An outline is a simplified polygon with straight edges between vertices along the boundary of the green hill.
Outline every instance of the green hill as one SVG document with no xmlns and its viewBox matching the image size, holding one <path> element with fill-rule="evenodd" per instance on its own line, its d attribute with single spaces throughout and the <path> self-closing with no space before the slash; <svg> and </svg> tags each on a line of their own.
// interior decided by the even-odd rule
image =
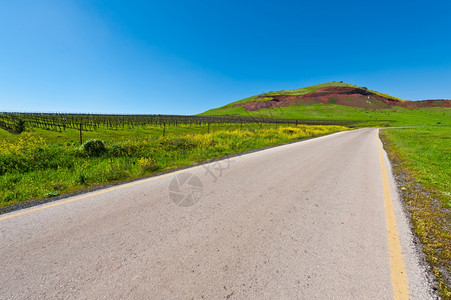
<svg viewBox="0 0 451 300">
<path fill-rule="evenodd" d="M 343 82 L 331 82 L 292 90 L 273 91 L 249 97 L 233 102 L 221 107 L 208 110 L 200 115 L 205 115 L 261 117 L 304 120 L 333 120 L 374 121 L 381 124 L 388 120 L 391 125 L 408 125 L 448 123 L 451 118 L 451 100 L 440 100 L 408 101 L 376 91 Z"/>
</svg>

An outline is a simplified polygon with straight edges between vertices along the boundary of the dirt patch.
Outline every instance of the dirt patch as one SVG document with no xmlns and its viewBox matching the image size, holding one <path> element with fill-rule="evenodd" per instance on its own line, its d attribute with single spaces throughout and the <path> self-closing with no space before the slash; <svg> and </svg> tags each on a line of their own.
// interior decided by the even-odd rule
<svg viewBox="0 0 451 300">
<path fill-rule="evenodd" d="M 243 107 L 248 111 L 255 111 L 266 108 L 272 108 L 280 106 L 288 106 L 284 104 L 286 103 L 280 103 L 280 101 L 278 100 L 272 100 L 268 101 L 250 102 L 244 104 Z"/>
<path fill-rule="evenodd" d="M 400 105 L 404 107 L 410 109 L 417 108 L 438 107 L 451 107 L 451 100 L 438 99 L 436 100 L 430 100 L 410 101 L 406 101 Z"/>
</svg>

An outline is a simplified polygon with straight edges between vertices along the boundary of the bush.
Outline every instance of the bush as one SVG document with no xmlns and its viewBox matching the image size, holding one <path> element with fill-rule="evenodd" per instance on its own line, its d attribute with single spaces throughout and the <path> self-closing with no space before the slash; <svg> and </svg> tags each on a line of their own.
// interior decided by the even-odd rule
<svg viewBox="0 0 451 300">
<path fill-rule="evenodd" d="M 113 157 L 130 157 L 134 155 L 137 150 L 137 147 L 133 145 L 128 144 L 124 144 L 114 143 L 109 149 L 109 154 Z"/>
<path fill-rule="evenodd" d="M 80 172 L 76 177 L 76 183 L 82 184 L 86 184 L 88 179 L 86 174 L 82 172 Z"/>
<path fill-rule="evenodd" d="M 143 157 L 138 160 L 138 164 L 141 169 L 145 172 L 151 172 L 155 171 L 159 169 L 159 167 L 156 161 L 152 160 L 154 159 L 146 158 Z"/>
<path fill-rule="evenodd" d="M 109 147 L 109 152 L 112 157 L 116 157 L 129 156 L 128 153 L 128 151 L 121 145 L 116 143 L 116 144 L 111 145 L 110 149 Z"/>
<path fill-rule="evenodd" d="M 83 150 L 90 156 L 99 156 L 103 154 L 106 150 L 105 144 L 102 140 L 92 139 L 94 140 L 89 140 L 85 142 L 82 146 Z"/>
</svg>

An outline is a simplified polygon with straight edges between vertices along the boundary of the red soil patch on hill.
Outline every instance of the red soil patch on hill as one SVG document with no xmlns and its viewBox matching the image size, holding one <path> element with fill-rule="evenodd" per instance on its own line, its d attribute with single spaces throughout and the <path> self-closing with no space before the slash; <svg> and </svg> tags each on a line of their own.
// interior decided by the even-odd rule
<svg viewBox="0 0 451 300">
<path fill-rule="evenodd" d="M 439 107 L 451 107 L 451 100 L 435 100 L 413 101 L 402 101 L 395 99 L 381 96 L 363 88 L 341 87 L 327 87 L 318 89 L 315 92 L 302 95 L 275 95 L 271 96 L 272 100 L 251 102 L 237 104 L 234 106 L 240 106 L 249 111 L 254 111 L 265 108 L 270 108 L 295 105 L 305 105 L 318 103 L 331 104 L 335 104 L 370 109 L 382 109 L 389 108 L 393 106 L 400 106 L 408 108 Z M 260 97 L 268 97 L 264 95 Z"/>
<path fill-rule="evenodd" d="M 451 107 L 451 100 L 439 99 L 435 100 L 429 100 L 409 101 L 405 101 L 402 106 L 410 109 L 412 108 L 416 108 L 435 107 Z"/>
</svg>

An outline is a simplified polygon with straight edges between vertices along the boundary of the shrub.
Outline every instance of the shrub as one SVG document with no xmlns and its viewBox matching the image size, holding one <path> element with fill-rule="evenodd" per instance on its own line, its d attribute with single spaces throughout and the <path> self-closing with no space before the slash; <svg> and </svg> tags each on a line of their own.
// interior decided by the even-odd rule
<svg viewBox="0 0 451 300">
<path fill-rule="evenodd" d="M 126 157 L 131 156 L 129 152 L 130 152 L 128 148 L 131 148 L 129 147 L 125 147 L 122 145 L 117 143 L 112 145 L 111 146 L 109 150 L 110 155 L 114 157 Z"/>
<path fill-rule="evenodd" d="M 85 184 L 87 183 L 87 179 L 88 179 L 86 174 L 82 172 L 81 172 L 77 175 L 76 180 L 76 182 L 80 184 Z"/>
<path fill-rule="evenodd" d="M 94 139 L 93 140 L 89 140 L 85 142 L 82 146 L 83 150 L 90 156 L 99 156 L 105 152 L 106 150 L 105 144 L 102 140 Z"/>
<path fill-rule="evenodd" d="M 151 171 L 155 171 L 159 169 L 157 162 L 149 158 L 145 158 L 143 157 L 138 160 L 138 164 L 142 169 L 142 170 L 146 172 Z"/>
</svg>

